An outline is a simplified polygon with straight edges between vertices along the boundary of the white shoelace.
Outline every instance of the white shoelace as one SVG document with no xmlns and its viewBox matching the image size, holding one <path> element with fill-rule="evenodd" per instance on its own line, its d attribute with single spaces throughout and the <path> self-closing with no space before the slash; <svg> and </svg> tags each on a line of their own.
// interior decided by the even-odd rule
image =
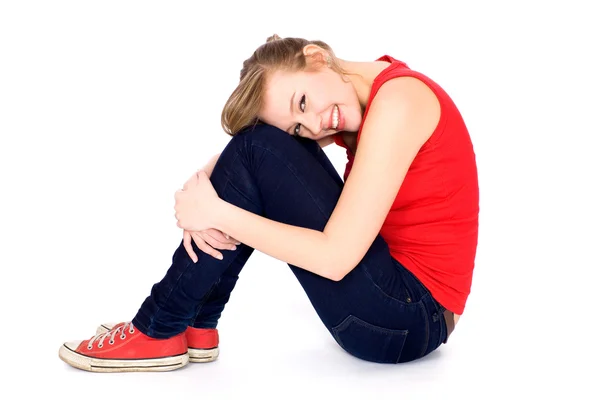
<svg viewBox="0 0 600 400">
<path fill-rule="evenodd" d="M 125 323 L 119 324 L 114 327 L 110 330 L 104 333 L 99 334 L 93 337 L 88 343 L 87 349 L 90 350 L 92 349 L 95 342 L 98 342 L 97 348 L 102 348 L 104 344 L 104 340 L 109 337 L 110 337 L 109 343 L 110 345 L 114 344 L 114 340 L 117 333 L 121 332 L 120 339 L 122 340 L 126 338 L 126 334 L 127 330 L 130 334 L 136 333 L 133 325 L 130 321 Z"/>
</svg>

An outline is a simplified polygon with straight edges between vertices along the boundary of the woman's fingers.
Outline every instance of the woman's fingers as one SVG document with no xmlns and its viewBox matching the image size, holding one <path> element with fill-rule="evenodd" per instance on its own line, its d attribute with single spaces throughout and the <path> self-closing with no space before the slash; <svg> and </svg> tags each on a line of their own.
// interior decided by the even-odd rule
<svg viewBox="0 0 600 400">
<path fill-rule="evenodd" d="M 198 232 L 194 232 L 194 234 L 200 234 L 203 239 L 210 245 L 216 248 L 233 250 L 234 245 L 239 243 L 233 239 L 229 238 L 224 234 L 220 231 L 215 229 L 209 229 L 202 231 Z"/>
<path fill-rule="evenodd" d="M 210 235 L 213 239 L 214 239 L 222 243 L 239 245 L 240 244 L 241 244 L 237 239 L 230 237 L 226 234 L 218 230 L 214 229 L 208 229 L 200 232 Z"/>
<path fill-rule="evenodd" d="M 223 258 L 222 254 L 218 251 L 206 243 L 204 239 L 196 232 L 192 232 L 192 238 L 196 244 L 199 249 L 205 253 L 210 255 L 217 259 L 222 260 Z"/>
<path fill-rule="evenodd" d="M 224 234 L 223 234 L 226 239 L 230 242 L 236 245 L 240 245 L 241 243 L 241 242 L 234 238 L 229 236 L 230 235 Z"/>
<path fill-rule="evenodd" d="M 192 239 L 191 234 L 189 231 L 184 230 L 184 234 L 183 239 L 184 247 L 186 250 L 191 259 L 196 263 L 198 260 L 197 256 L 194 251 L 191 242 Z"/>
<path fill-rule="evenodd" d="M 200 250 L 222 261 L 223 255 L 216 249 L 227 250 L 234 250 L 236 249 L 235 245 L 242 244 L 235 239 L 230 237 L 218 230 L 214 229 L 209 229 L 200 232 L 184 230 L 183 243 L 186 250 L 191 259 L 196 263 L 199 260 L 192 246 L 192 240 Z"/>
</svg>

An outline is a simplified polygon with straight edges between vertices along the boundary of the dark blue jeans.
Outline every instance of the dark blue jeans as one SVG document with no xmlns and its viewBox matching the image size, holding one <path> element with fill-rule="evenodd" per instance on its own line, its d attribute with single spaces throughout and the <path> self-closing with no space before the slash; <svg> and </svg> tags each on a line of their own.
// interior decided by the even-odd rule
<svg viewBox="0 0 600 400">
<path fill-rule="evenodd" d="M 446 328 L 441 307 L 422 284 L 405 268 L 391 256 L 386 242 L 379 234 L 360 263 L 343 280 L 333 281 L 294 266 L 290 266 L 309 298 L 320 318 L 338 344 L 349 353 L 364 360 L 383 363 L 398 363 L 420 358 L 436 349 L 446 338 Z M 246 130 L 231 139 L 216 164 L 210 180 L 221 199 L 251 212 L 279 222 L 322 231 L 335 207 L 343 187 L 343 181 L 317 142 L 302 138 L 296 138 L 272 126 L 259 125 L 252 130 Z M 223 251 L 223 261 L 213 258 L 192 245 L 199 259 L 195 264 L 184 249 L 183 241 L 172 256 L 172 264 L 163 279 L 155 284 L 133 320 L 134 325 L 147 335 L 156 338 L 167 338 L 184 331 L 189 325 L 201 328 L 215 328 L 243 267 L 254 249 L 242 243 L 235 251 Z"/>
</svg>

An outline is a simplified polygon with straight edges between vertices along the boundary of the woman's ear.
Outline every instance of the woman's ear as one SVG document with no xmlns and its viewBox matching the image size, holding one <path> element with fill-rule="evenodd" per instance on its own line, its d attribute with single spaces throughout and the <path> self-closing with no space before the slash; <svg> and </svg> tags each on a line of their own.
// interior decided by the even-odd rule
<svg viewBox="0 0 600 400">
<path fill-rule="evenodd" d="M 324 66 L 328 66 L 328 59 L 330 56 L 328 52 L 324 49 L 314 44 L 307 44 L 303 49 L 303 53 L 307 61 L 308 67 L 317 69 Z"/>
</svg>

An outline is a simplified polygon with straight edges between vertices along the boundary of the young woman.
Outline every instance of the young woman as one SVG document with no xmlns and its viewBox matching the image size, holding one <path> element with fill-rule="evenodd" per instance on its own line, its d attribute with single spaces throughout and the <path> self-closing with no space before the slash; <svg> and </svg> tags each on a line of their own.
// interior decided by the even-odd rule
<svg viewBox="0 0 600 400">
<path fill-rule="evenodd" d="M 60 358 L 75 367 L 96 372 L 173 370 L 192 362 L 212 361 L 218 356 L 217 323 L 246 261 L 255 249 L 289 264 L 325 325 L 341 348 L 361 359 L 382 363 L 400 363 L 424 357 L 446 342 L 464 308 L 470 289 L 478 236 L 479 191 L 475 156 L 469 134 L 459 112 L 447 93 L 431 79 L 387 55 L 371 62 L 355 62 L 338 59 L 326 43 L 295 38 L 282 39 L 274 35 L 244 62 L 240 82 L 223 109 L 222 126 L 233 137 L 214 164 L 194 174 L 175 195 L 175 216 L 185 235 L 164 278 L 156 283 L 131 322 L 101 326 L 90 340 L 66 343 L 59 349 Z M 320 147 L 334 142 L 347 150 L 348 159 L 343 182 Z"/>
</svg>

